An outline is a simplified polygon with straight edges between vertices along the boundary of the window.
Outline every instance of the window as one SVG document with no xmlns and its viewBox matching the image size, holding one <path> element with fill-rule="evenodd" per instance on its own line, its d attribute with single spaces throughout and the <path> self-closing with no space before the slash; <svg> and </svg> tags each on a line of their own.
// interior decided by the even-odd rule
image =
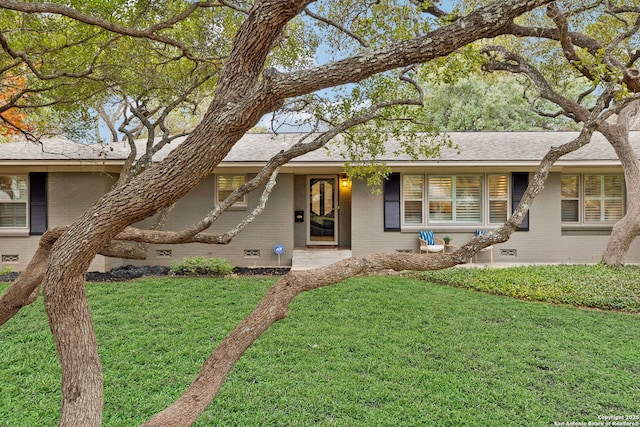
<svg viewBox="0 0 640 427">
<path fill-rule="evenodd" d="M 423 223 L 423 199 L 424 175 L 403 175 L 403 214 L 405 224 L 414 224 L 419 225 Z"/>
<path fill-rule="evenodd" d="M 584 178 L 584 218 L 585 222 L 612 222 L 621 218 L 624 214 L 624 181 L 622 175 L 586 175 Z"/>
<path fill-rule="evenodd" d="M 232 192 L 241 186 L 245 183 L 245 175 L 217 175 L 217 198 L 218 202 L 225 200 Z M 234 206 L 239 207 L 246 207 L 247 205 L 246 194 L 245 196 L 232 205 Z"/>
<path fill-rule="evenodd" d="M 395 204 L 401 208 L 402 226 L 417 226 L 429 224 L 448 224 L 463 225 L 500 224 L 507 220 L 510 211 L 511 193 L 511 178 L 510 174 L 468 175 L 438 175 L 404 174 L 398 179 L 401 183 L 401 200 L 397 201 L 391 197 L 396 193 L 385 188 L 385 210 L 388 204 Z"/>
<path fill-rule="evenodd" d="M 421 175 L 407 174 L 402 176 L 402 199 L 400 203 L 402 207 L 402 224 L 406 226 L 432 224 L 500 224 L 507 220 L 509 213 L 511 184 L 509 174 L 475 175 Z"/>
<path fill-rule="evenodd" d="M 501 175 L 488 175 L 488 194 L 489 216 L 489 223 L 504 223 L 508 217 L 509 193 L 509 179 L 508 175 L 505 174 Z"/>
<path fill-rule="evenodd" d="M 579 197 L 580 191 L 579 184 L 580 184 L 578 175 L 563 175 L 561 178 L 561 222 L 572 222 L 576 223 L 579 222 Z"/>
<path fill-rule="evenodd" d="M 27 185 L 28 179 L 26 175 L 0 175 L 0 228 L 27 228 L 27 203 L 28 199 L 27 192 Z"/>
<path fill-rule="evenodd" d="M 478 175 L 463 175 L 461 176 L 429 176 L 428 181 L 428 212 L 430 222 L 445 222 L 482 223 L 482 177 Z"/>
<path fill-rule="evenodd" d="M 582 223 L 590 223 L 615 222 L 623 216 L 625 211 L 624 200 L 624 179 L 622 175 L 562 175 L 561 180 L 561 221 L 567 223 L 579 223 L 582 216 Z"/>
</svg>

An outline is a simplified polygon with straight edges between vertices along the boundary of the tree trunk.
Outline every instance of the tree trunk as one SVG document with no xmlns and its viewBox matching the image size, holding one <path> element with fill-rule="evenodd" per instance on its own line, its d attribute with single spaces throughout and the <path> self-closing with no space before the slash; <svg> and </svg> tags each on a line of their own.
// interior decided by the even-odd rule
<svg viewBox="0 0 640 427">
<path fill-rule="evenodd" d="M 629 131 L 633 119 L 636 115 L 640 105 L 637 101 L 625 107 L 619 115 L 615 124 L 609 123 L 604 123 L 599 126 L 599 130 L 607 139 L 614 149 L 621 163 L 624 174 L 626 190 L 626 214 L 614 226 L 601 260 L 605 265 L 622 266 L 631 244 L 640 233 L 640 161 L 629 141 Z"/>
<path fill-rule="evenodd" d="M 61 426 L 99 426 L 101 422 L 102 384 L 96 341 L 84 288 L 84 275 L 98 250 L 109 242 L 125 227 L 169 206 L 205 177 L 213 172 L 213 168 L 227 153 L 235 141 L 233 137 L 221 138 L 201 126 L 186 143 L 191 149 L 182 152 L 183 158 L 170 160 L 150 170 L 151 178 L 143 174 L 120 187 L 118 192 L 108 193 L 89 211 L 79 218 L 54 244 L 43 283 L 43 294 L 51 328 L 55 338 L 62 370 L 62 380 L 63 400 Z M 177 184 L 172 192 L 168 191 L 165 183 L 167 179 Z M 220 143 L 216 145 L 210 143 L 211 136 Z M 192 167 L 183 167 L 179 165 L 192 165 Z"/>
<path fill-rule="evenodd" d="M 43 289 L 45 300 L 45 307 L 58 351 L 62 374 L 62 406 L 60 426 L 101 426 L 103 405 L 102 370 L 98 353 L 98 348 L 84 285 L 84 274 L 65 280 L 65 286 L 58 287 L 54 281 L 50 281 Z M 59 267 L 49 267 L 48 276 L 60 276 Z"/>
<path fill-rule="evenodd" d="M 625 216 L 618 221 L 614 226 L 610 237 L 602 257 L 602 263 L 612 266 L 622 266 L 631 245 L 640 232 L 640 207 L 637 200 L 633 200 L 633 206 L 630 206 L 628 199 L 627 210 Z"/>
</svg>

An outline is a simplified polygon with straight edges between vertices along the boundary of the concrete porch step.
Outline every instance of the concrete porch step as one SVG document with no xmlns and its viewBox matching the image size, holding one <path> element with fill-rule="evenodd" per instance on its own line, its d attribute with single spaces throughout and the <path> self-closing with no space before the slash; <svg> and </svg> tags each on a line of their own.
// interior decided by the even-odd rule
<svg viewBox="0 0 640 427">
<path fill-rule="evenodd" d="M 338 261 L 352 256 L 352 251 L 347 249 L 324 248 L 312 249 L 294 249 L 292 255 L 292 270 L 302 270 L 326 266 Z"/>
</svg>

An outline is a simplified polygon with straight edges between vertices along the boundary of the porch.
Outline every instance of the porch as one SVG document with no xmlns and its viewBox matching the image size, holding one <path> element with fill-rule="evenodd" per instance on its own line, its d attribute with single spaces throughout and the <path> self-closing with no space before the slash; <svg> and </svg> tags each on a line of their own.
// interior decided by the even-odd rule
<svg viewBox="0 0 640 427">
<path fill-rule="evenodd" d="M 294 249 L 292 255 L 292 263 L 291 270 L 305 270 L 325 266 L 352 256 L 352 251 L 349 249 L 327 248 L 307 248 L 305 249 Z"/>
</svg>

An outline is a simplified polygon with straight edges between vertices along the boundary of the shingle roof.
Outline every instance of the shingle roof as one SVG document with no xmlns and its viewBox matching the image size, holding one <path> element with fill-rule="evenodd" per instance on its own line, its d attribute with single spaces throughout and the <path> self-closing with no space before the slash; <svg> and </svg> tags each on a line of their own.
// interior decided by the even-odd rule
<svg viewBox="0 0 640 427">
<path fill-rule="evenodd" d="M 460 149 L 443 149 L 439 158 L 422 160 L 429 162 L 507 162 L 540 161 L 551 146 L 557 146 L 570 141 L 578 136 L 578 132 L 552 132 L 532 131 L 530 132 L 453 132 L 448 134 L 452 141 Z M 108 160 L 123 161 L 129 153 L 128 146 L 124 143 L 84 145 L 60 138 L 45 139 L 41 145 L 24 141 L 0 144 L 0 161 L 53 161 L 62 160 L 73 161 Z M 244 135 L 223 162 L 265 162 L 273 155 L 297 142 L 304 134 L 297 133 L 269 134 L 251 134 Z M 593 137 L 591 143 L 577 151 L 564 157 L 563 161 L 613 161 L 617 160 L 614 150 L 601 134 L 597 133 Z M 292 162 L 344 162 L 343 149 L 337 141 L 329 144 L 329 151 L 322 149 L 302 156 Z M 397 141 L 390 140 L 387 145 L 387 153 L 381 160 L 401 162 L 411 160 L 407 155 L 393 155 L 394 149 L 399 145 Z M 182 141 L 176 141 L 164 147 L 153 159 L 157 161 L 161 160 Z M 632 131 L 629 138 L 636 150 L 640 150 L 640 131 Z"/>
<path fill-rule="evenodd" d="M 80 144 L 61 138 L 45 139 L 40 143 L 21 141 L 6 143 L 0 143 L 0 161 L 5 160 L 93 160 L 104 158 L 105 156 L 101 154 L 106 148 L 97 144 L 90 145 Z"/>
</svg>

